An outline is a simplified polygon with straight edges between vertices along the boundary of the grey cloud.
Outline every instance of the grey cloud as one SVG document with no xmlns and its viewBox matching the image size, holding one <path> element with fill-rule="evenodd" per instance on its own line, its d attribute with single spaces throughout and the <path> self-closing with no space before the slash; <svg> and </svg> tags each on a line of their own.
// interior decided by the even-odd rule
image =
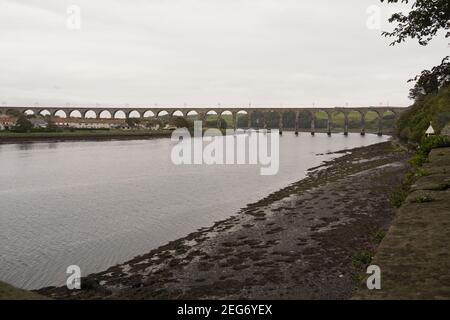
<svg viewBox="0 0 450 320">
<path fill-rule="evenodd" d="M 377 0 L 350 0 L 346 1 L 324 0 L 311 1 L 289 0 L 133 0 L 72 0 L 0 0 L 0 100 L 16 105 L 31 104 L 37 101 L 42 104 L 122 104 L 151 105 L 155 104 L 180 105 L 187 103 L 193 105 L 242 105 L 251 102 L 255 105 L 332 105 L 370 105 L 384 103 L 407 106 L 410 102 L 407 98 L 409 85 L 405 81 L 420 71 L 437 63 L 448 51 L 447 41 L 441 38 L 424 48 L 413 42 L 397 47 L 388 47 L 389 40 L 382 38 L 379 31 L 366 29 L 367 7 L 380 4 Z M 82 30 L 72 32 L 65 27 L 67 5 L 78 4 L 82 11 Z M 392 8 L 382 4 L 384 17 Z M 383 28 L 392 28 L 384 23 Z"/>
</svg>

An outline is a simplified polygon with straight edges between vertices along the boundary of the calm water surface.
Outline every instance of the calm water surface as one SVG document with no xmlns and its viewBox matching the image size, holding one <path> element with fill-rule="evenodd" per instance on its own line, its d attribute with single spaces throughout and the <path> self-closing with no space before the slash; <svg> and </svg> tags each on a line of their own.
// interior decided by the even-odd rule
<svg viewBox="0 0 450 320">
<path fill-rule="evenodd" d="M 317 154 L 363 146 L 387 140 L 387 137 L 368 135 L 351 134 L 347 137 L 338 134 L 328 137 L 322 133 L 313 137 L 305 133 L 296 138 L 293 133 L 285 133 L 280 140 L 280 170 L 276 176 L 260 176 L 260 166 L 174 166 L 169 158 L 174 142 L 167 139 L 132 141 L 86 142 L 66 142 L 0 145 L 0 280 L 25 288 L 37 288 L 50 285 L 65 285 L 67 266 L 75 264 L 81 267 L 83 275 L 102 270 L 171 241 L 237 213 L 240 208 L 304 177 L 306 170 L 334 156 Z"/>
</svg>

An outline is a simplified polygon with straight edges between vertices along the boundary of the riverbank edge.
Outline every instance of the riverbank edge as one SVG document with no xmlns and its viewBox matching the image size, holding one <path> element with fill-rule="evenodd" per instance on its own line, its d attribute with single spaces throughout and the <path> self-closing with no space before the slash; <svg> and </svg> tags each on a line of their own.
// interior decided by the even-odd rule
<svg viewBox="0 0 450 320">
<path fill-rule="evenodd" d="M 160 253 L 172 249 L 176 250 L 179 243 L 186 241 L 193 241 L 208 231 L 215 230 L 224 226 L 224 230 L 229 229 L 225 226 L 235 219 L 235 216 L 231 216 L 230 218 L 214 223 L 212 227 L 202 228 L 182 238 L 172 241 L 167 244 L 154 249 L 144 255 L 136 257 L 130 261 L 142 260 L 144 256 L 146 257 L 158 255 Z M 279 190 L 256 202 L 248 205 L 240 210 L 239 213 L 243 211 L 254 211 L 259 207 L 281 200 L 293 193 L 298 191 L 298 187 L 306 178 L 299 181 Z M 365 150 L 369 150 L 375 146 L 382 145 L 389 146 L 389 148 L 401 148 L 392 141 L 388 141 L 368 146 L 334 152 L 332 154 L 340 155 L 333 159 L 325 162 L 319 166 L 308 170 L 310 172 L 324 168 L 326 168 L 331 165 L 337 160 L 356 151 Z M 114 269 L 121 265 L 123 266 L 126 263 L 123 263 L 109 268 L 105 271 L 89 275 L 81 280 L 85 284 L 84 289 L 91 290 L 102 293 L 108 294 L 106 289 L 102 288 L 96 278 L 97 275 L 105 274 L 109 271 Z M 53 298 L 60 299 L 67 299 L 71 297 L 64 288 L 47 287 L 36 290 L 35 291 Z M 314 186 L 310 186 L 302 191 L 307 191 L 314 188 Z M 321 181 L 322 184 L 329 181 Z M 394 151 L 397 152 L 405 152 L 403 151 Z M 355 289 L 357 284 L 355 281 Z"/>
<path fill-rule="evenodd" d="M 100 141 L 123 140 L 143 140 L 157 138 L 170 138 L 172 134 L 172 130 L 166 130 L 162 131 L 146 132 L 133 131 L 113 132 L 113 133 L 105 131 L 95 132 L 75 132 L 53 133 L 26 133 L 22 134 L 20 133 L 8 135 L 0 135 L 0 144 L 38 143 L 47 142 L 56 142 L 79 141 Z"/>
<path fill-rule="evenodd" d="M 49 298 L 32 291 L 29 291 L 24 289 L 20 289 L 8 284 L 1 281 L 0 282 L 0 300 L 48 300 Z"/>
<path fill-rule="evenodd" d="M 450 255 L 448 249 L 448 245 L 450 238 L 450 147 L 433 148 L 427 158 L 426 162 L 420 169 L 418 179 L 412 183 L 402 204 L 397 211 L 396 216 L 370 264 L 378 266 L 381 272 L 381 288 L 374 290 L 367 290 L 365 280 L 361 284 L 352 299 L 357 300 L 450 300 Z"/>
<path fill-rule="evenodd" d="M 132 131 L 114 132 L 112 133 L 107 131 L 89 132 L 69 132 L 55 133 L 51 132 L 31 133 L 25 133 L 3 134 L 0 131 L 0 145 L 9 144 L 32 143 L 58 142 L 97 141 L 128 140 L 143 140 L 157 138 L 170 138 L 172 134 L 173 130 L 161 130 L 157 131 Z M 321 134 L 327 134 L 327 129 L 316 129 L 314 133 Z M 299 133 L 310 133 L 310 129 L 299 129 Z M 348 133 L 360 133 L 360 131 L 356 129 L 350 129 Z M 294 129 L 284 129 L 283 132 L 293 133 Z M 376 134 L 378 132 L 367 130 L 365 134 Z M 342 134 L 342 131 L 332 131 L 331 134 Z M 392 131 L 387 131 L 382 135 L 390 135 Z M 268 129 L 273 132 L 278 131 L 278 128 Z M 190 133 L 193 134 L 193 130 L 189 129 Z M 209 128 L 205 128 L 204 130 L 211 129 Z"/>
</svg>

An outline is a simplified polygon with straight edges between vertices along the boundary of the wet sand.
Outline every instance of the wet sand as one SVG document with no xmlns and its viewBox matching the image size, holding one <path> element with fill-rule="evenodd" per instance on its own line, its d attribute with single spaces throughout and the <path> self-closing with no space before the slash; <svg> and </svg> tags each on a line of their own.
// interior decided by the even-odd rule
<svg viewBox="0 0 450 320">
<path fill-rule="evenodd" d="M 389 196 L 398 188 L 407 169 L 406 154 L 395 149 L 389 142 L 342 152 L 342 156 L 311 170 L 307 177 L 241 210 L 237 215 L 191 234 L 129 261 L 82 279 L 82 290 L 69 291 L 64 287 L 39 289 L 39 293 L 58 299 L 349 299 L 363 275 L 366 266 L 395 215 L 395 210 L 390 203 Z"/>
</svg>

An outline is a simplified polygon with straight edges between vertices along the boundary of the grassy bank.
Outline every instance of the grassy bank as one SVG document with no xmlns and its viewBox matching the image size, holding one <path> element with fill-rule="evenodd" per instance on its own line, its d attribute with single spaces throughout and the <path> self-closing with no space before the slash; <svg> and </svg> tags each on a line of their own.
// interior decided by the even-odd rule
<svg viewBox="0 0 450 320">
<path fill-rule="evenodd" d="M 10 285 L 0 281 L 0 300 L 44 300 L 49 298 L 43 296 L 36 293 L 21 289 L 16 288 Z"/>
<path fill-rule="evenodd" d="M 127 131 L 121 130 L 79 130 L 75 131 L 47 132 L 18 133 L 6 131 L 0 132 L 0 143 L 29 142 L 35 141 L 70 140 L 98 140 L 121 139 L 146 138 L 159 137 L 168 137 L 172 134 L 170 130 L 160 130 L 156 131 L 144 130 L 131 130 Z"/>
<path fill-rule="evenodd" d="M 420 98 L 406 111 L 402 114 L 397 124 L 397 135 L 402 141 L 414 144 L 420 143 L 427 129 L 431 122 L 437 134 L 450 122 L 450 86 L 440 88 L 439 94 L 430 94 Z"/>
</svg>

